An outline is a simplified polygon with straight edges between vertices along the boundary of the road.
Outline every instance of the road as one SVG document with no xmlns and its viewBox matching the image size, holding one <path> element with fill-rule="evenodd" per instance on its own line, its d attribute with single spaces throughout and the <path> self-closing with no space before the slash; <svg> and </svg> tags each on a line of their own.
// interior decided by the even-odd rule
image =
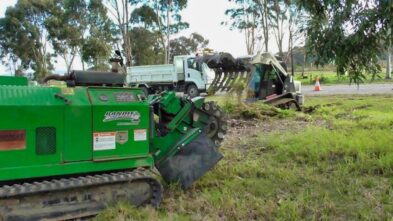
<svg viewBox="0 0 393 221">
<path fill-rule="evenodd" d="M 377 84 L 372 83 L 374 84 L 362 84 L 358 87 L 357 85 L 350 85 L 346 84 L 334 85 L 321 85 L 321 91 L 314 91 L 314 86 L 304 85 L 302 87 L 302 92 L 304 95 L 311 96 L 325 95 L 344 94 L 393 94 L 393 83 Z"/>
</svg>

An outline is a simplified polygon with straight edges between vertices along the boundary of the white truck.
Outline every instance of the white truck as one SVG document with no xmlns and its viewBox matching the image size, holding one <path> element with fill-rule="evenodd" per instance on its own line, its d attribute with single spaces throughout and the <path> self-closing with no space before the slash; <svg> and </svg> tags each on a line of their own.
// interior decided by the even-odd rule
<svg viewBox="0 0 393 221">
<path fill-rule="evenodd" d="M 195 57 L 181 55 L 183 56 L 174 56 L 174 64 L 160 65 L 134 66 L 127 68 L 127 83 L 132 87 L 138 87 L 144 90 L 146 94 L 150 94 L 166 90 L 174 90 L 178 92 L 183 92 L 192 97 L 198 96 L 201 92 L 206 92 L 208 83 L 214 78 L 214 71 L 210 69 L 206 64 L 199 64 L 195 61 Z"/>
</svg>

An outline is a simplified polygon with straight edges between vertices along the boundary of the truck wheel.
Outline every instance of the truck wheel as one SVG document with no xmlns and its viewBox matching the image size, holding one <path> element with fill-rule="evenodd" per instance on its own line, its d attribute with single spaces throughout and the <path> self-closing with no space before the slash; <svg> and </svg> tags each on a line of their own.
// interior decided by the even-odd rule
<svg viewBox="0 0 393 221">
<path fill-rule="evenodd" d="M 197 87 L 193 84 L 190 84 L 187 88 L 187 89 L 186 93 L 192 98 L 199 96 L 199 91 Z"/>
<path fill-rule="evenodd" d="M 149 95 L 149 91 L 147 87 L 144 86 L 141 86 L 140 88 L 139 86 L 140 90 L 141 88 L 146 97 Z"/>
</svg>

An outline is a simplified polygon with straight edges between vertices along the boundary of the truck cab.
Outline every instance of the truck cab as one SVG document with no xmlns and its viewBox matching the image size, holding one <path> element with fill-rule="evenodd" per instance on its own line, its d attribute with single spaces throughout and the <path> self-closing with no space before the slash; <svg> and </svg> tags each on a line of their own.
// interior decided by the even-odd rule
<svg viewBox="0 0 393 221">
<path fill-rule="evenodd" d="M 196 62 L 195 57 L 189 56 L 175 56 L 174 59 L 174 64 L 176 68 L 179 78 L 180 79 L 184 80 L 185 83 L 186 81 L 186 90 L 187 94 L 191 95 L 195 95 L 200 92 L 205 92 L 208 81 L 207 73 L 205 73 L 206 69 L 201 65 Z M 190 87 L 190 85 L 195 85 L 195 87 Z"/>
<path fill-rule="evenodd" d="M 150 94 L 166 90 L 173 90 L 179 92 L 183 92 L 187 94 L 191 97 L 195 97 L 206 90 L 209 79 L 210 70 L 206 64 L 199 64 L 193 56 L 186 55 L 176 56 L 175 55 L 173 64 L 137 66 L 127 68 L 127 83 L 131 86 L 141 87 L 147 94 Z"/>
</svg>

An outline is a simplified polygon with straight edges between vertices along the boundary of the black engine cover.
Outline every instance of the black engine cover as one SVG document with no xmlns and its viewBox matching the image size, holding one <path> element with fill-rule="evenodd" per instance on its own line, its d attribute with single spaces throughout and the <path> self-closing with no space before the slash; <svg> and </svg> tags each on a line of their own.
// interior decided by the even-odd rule
<svg viewBox="0 0 393 221">
<path fill-rule="evenodd" d="M 112 72 L 87 71 L 73 71 L 70 75 L 68 82 L 69 86 L 117 86 L 121 87 L 124 85 L 125 79 L 126 76 L 124 74 Z"/>
</svg>

